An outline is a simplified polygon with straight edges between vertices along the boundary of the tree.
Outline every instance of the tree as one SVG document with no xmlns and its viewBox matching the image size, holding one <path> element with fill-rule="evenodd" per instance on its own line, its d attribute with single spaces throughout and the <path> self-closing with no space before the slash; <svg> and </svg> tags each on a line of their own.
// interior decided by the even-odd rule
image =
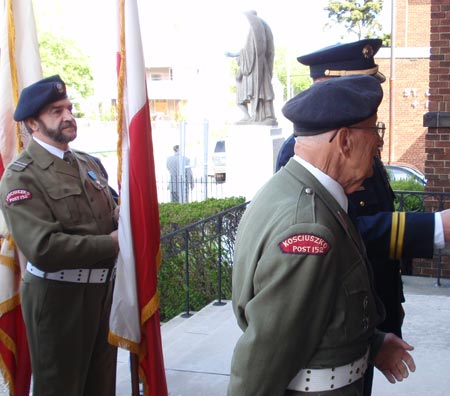
<svg viewBox="0 0 450 396">
<path fill-rule="evenodd" d="M 76 46 L 75 42 L 47 32 L 41 32 L 39 36 L 40 51 L 42 67 L 44 76 L 50 76 L 58 73 L 70 89 L 69 93 L 75 104 L 78 100 L 87 98 L 93 94 L 93 78 L 88 57 Z"/>
<path fill-rule="evenodd" d="M 283 86 L 284 88 L 284 95 L 287 100 L 291 97 L 308 88 L 312 83 L 309 73 L 309 68 L 306 66 L 301 64 L 296 60 L 296 56 L 292 56 L 288 50 L 284 47 L 276 48 L 274 64 L 274 72 Z"/>
<path fill-rule="evenodd" d="M 328 12 L 328 18 L 335 24 L 343 24 L 347 31 L 347 32 L 357 34 L 358 40 L 365 38 L 377 37 L 381 35 L 382 26 L 376 19 L 382 11 L 383 5 L 383 0 L 376 0 L 372 1 L 366 0 L 350 0 L 334 1 L 330 0 L 328 6 L 323 9 Z M 333 25 L 328 22 L 325 26 L 329 28 Z"/>
</svg>

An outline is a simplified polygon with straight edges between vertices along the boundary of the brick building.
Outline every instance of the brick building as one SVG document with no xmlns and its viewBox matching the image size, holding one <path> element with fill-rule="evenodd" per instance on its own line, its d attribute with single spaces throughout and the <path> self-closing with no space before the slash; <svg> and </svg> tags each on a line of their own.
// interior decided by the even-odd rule
<svg viewBox="0 0 450 396">
<path fill-rule="evenodd" d="M 385 122 L 388 127 L 385 139 L 385 147 L 382 154 L 384 162 L 412 164 L 423 172 L 428 180 L 426 191 L 450 192 L 450 0 L 396 0 L 395 42 L 394 51 L 394 67 L 391 69 L 391 48 L 381 48 L 376 57 L 381 72 L 388 78 L 384 86 L 385 97 L 379 111 L 379 119 Z M 413 260 L 413 275 L 437 276 L 439 266 L 442 277 L 450 278 L 450 257 L 443 257 L 439 265 L 437 260 Z M 428 210 L 438 210 L 435 201 L 430 200 Z M 391 106 L 391 93 L 394 99 Z"/>
<path fill-rule="evenodd" d="M 425 135 L 427 130 L 423 125 L 423 115 L 428 112 L 429 100 L 429 79 L 431 4 L 431 0 L 396 0 L 396 7 L 394 61 L 393 68 L 391 68 L 391 48 L 381 48 L 376 57 L 381 70 L 386 76 L 387 80 L 384 84 L 384 99 L 379 111 L 379 119 L 385 122 L 388 127 L 385 139 L 385 147 L 382 155 L 385 163 L 407 163 L 413 165 L 424 173 L 426 156 L 425 149 Z M 394 98 L 391 109 L 390 97 L 391 93 Z"/>
</svg>

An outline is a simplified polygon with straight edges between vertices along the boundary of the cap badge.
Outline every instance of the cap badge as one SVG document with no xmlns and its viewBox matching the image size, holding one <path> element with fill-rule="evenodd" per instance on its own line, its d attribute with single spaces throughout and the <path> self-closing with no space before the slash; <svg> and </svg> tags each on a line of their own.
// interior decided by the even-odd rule
<svg viewBox="0 0 450 396">
<path fill-rule="evenodd" d="M 362 50 L 363 57 L 366 59 L 368 59 L 372 58 L 374 54 L 374 50 L 372 46 L 368 44 L 364 46 Z"/>
<path fill-rule="evenodd" d="M 65 92 L 65 88 L 64 84 L 58 82 L 58 83 L 55 84 L 56 89 L 58 92 L 59 93 L 63 93 Z"/>
</svg>

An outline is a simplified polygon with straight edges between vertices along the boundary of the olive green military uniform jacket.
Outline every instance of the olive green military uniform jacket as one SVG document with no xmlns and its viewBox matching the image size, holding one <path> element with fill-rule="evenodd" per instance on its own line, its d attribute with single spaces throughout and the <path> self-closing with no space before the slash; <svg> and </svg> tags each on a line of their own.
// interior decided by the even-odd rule
<svg viewBox="0 0 450 396">
<path fill-rule="evenodd" d="M 79 169 L 75 168 L 47 151 L 32 139 L 29 144 L 7 168 L 0 183 L 0 203 L 9 229 L 16 243 L 27 259 L 42 271 L 51 272 L 75 268 L 110 268 L 114 266 L 117 253 L 114 241 L 109 235 L 116 227 L 112 217 L 115 205 L 108 188 L 107 180 L 103 177 L 97 163 L 86 154 L 73 150 L 76 156 Z"/>
<path fill-rule="evenodd" d="M 371 344 L 373 346 L 372 357 L 382 343 L 384 334 L 375 332 L 375 328 L 382 318 L 383 309 L 374 293 L 363 244 L 349 217 L 337 202 L 312 174 L 292 158 L 258 193 L 250 204 L 239 225 L 236 242 L 233 269 L 233 309 L 243 333 L 236 345 L 232 360 L 228 396 L 283 395 L 291 381 L 302 368 L 329 368 L 347 364 L 363 356 Z"/>
</svg>

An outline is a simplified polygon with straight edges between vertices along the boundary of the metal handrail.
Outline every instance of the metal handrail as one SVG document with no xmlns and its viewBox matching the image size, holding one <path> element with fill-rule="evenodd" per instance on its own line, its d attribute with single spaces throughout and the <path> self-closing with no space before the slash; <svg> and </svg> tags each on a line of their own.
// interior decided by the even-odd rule
<svg viewBox="0 0 450 396">
<path fill-rule="evenodd" d="M 232 257 L 234 250 L 234 242 L 238 224 L 249 202 L 239 205 L 166 234 L 161 237 L 161 246 L 164 252 L 163 259 L 169 259 L 177 255 L 184 254 L 185 290 L 185 311 L 182 316 L 187 317 L 191 316 L 190 267 L 193 255 L 206 244 L 214 243 L 217 248 L 217 291 L 215 304 L 219 305 L 223 304 L 223 281 L 222 274 L 224 263 L 224 255 L 226 255 L 226 263 L 232 265 Z M 421 212 L 431 212 L 444 210 L 445 206 L 450 206 L 450 193 L 440 192 L 395 191 L 397 210 L 403 211 L 408 204 L 408 196 L 416 199 L 414 211 Z M 442 256 L 450 256 L 450 249 L 444 249 L 435 251 L 438 261 L 437 285 L 441 286 L 442 266 Z"/>
</svg>

